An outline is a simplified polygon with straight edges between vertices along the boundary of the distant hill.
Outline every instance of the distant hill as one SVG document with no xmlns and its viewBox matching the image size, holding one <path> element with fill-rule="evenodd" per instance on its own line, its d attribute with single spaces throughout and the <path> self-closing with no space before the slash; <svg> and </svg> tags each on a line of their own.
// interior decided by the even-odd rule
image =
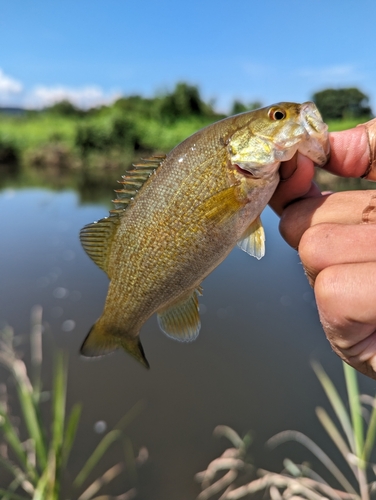
<svg viewBox="0 0 376 500">
<path fill-rule="evenodd" d="M 14 107 L 0 107 L 0 114 L 15 115 L 22 115 L 26 113 L 26 110 L 22 108 Z"/>
</svg>

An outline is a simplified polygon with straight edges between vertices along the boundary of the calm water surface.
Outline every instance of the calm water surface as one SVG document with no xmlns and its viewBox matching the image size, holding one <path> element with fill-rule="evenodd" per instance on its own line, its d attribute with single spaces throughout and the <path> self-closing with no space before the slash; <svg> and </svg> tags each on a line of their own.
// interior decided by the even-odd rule
<svg viewBox="0 0 376 500">
<path fill-rule="evenodd" d="M 252 429 L 254 438 L 252 452 L 256 466 L 277 470 L 282 470 L 282 459 L 287 455 L 296 460 L 312 459 L 298 445 L 284 446 L 272 452 L 265 450 L 264 442 L 276 432 L 286 429 L 296 429 L 306 433 L 327 449 L 329 444 L 314 415 L 315 406 L 327 403 L 310 366 L 311 358 L 318 359 L 335 381 L 342 387 L 342 370 L 340 362 L 330 349 L 319 324 L 313 294 L 305 279 L 297 254 L 283 242 L 278 232 L 278 218 L 267 208 L 263 216 L 267 239 L 267 255 L 259 262 L 237 249 L 203 283 L 202 312 L 202 328 L 199 338 L 191 344 L 181 344 L 166 337 L 159 330 L 154 316 L 142 328 L 141 339 L 152 370 L 147 371 L 122 352 L 93 361 L 80 358 L 79 348 L 89 329 L 101 313 L 107 291 L 108 279 L 85 254 L 79 244 L 78 232 L 83 225 L 107 215 L 108 207 L 98 204 L 81 204 L 75 193 L 25 189 L 0 191 L 0 324 L 12 324 L 17 334 L 28 334 L 30 311 L 35 304 L 42 304 L 45 324 L 45 348 L 51 352 L 57 345 L 70 352 L 68 405 L 81 400 L 84 409 L 71 464 L 72 476 L 102 437 L 95 432 L 95 423 L 103 420 L 110 429 L 136 402 L 143 401 L 146 405 L 128 429 L 135 451 L 146 445 L 150 459 L 139 471 L 138 498 L 146 500 L 192 500 L 200 491 L 193 477 L 224 449 L 224 442 L 219 442 L 212 437 L 213 428 L 220 423 L 230 425 L 242 435 Z M 102 472 L 123 455 L 114 447 L 98 470 Z M 125 475 L 113 487 L 113 494 L 123 492 L 128 480 Z M 373 392 L 375 383 L 360 375 L 363 390 Z"/>
</svg>

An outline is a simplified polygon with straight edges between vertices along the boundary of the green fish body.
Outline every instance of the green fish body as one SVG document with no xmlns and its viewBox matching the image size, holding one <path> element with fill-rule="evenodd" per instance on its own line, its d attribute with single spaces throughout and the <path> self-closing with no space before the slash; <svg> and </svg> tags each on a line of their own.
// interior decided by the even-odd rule
<svg viewBox="0 0 376 500">
<path fill-rule="evenodd" d="M 139 332 L 144 322 L 157 311 L 159 325 L 166 334 L 178 340 L 190 341 L 196 338 L 200 329 L 198 297 L 201 292 L 201 282 L 229 253 L 237 243 L 246 252 L 258 258 L 264 255 L 264 234 L 259 216 L 272 196 L 279 181 L 278 169 L 281 161 L 289 160 L 298 150 L 320 166 L 327 161 L 329 150 L 327 128 L 314 104 L 279 103 L 275 105 L 224 119 L 197 132 L 174 148 L 166 157 L 152 157 L 136 165 L 123 177 L 122 188 L 117 191 L 116 207 L 109 217 L 84 227 L 80 234 L 82 245 L 94 262 L 107 273 L 110 283 L 103 314 L 91 329 L 82 347 L 82 355 L 95 356 L 107 353 L 121 347 L 144 365 L 148 366 L 139 338 Z"/>
</svg>

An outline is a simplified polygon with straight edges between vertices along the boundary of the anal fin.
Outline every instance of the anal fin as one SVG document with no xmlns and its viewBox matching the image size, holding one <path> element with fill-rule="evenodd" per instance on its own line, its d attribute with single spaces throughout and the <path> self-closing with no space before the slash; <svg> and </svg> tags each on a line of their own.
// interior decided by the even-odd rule
<svg viewBox="0 0 376 500">
<path fill-rule="evenodd" d="M 166 308 L 158 311 L 158 323 L 162 331 L 168 336 L 176 340 L 187 342 L 195 340 L 199 333 L 201 325 L 199 313 L 199 309 L 197 296 L 202 294 L 202 288 L 198 286 L 198 289 L 189 292 L 180 297 Z"/>
<path fill-rule="evenodd" d="M 260 260 L 265 254 L 265 235 L 260 216 L 258 216 L 247 229 L 237 244 L 241 249 L 250 255 Z"/>
</svg>

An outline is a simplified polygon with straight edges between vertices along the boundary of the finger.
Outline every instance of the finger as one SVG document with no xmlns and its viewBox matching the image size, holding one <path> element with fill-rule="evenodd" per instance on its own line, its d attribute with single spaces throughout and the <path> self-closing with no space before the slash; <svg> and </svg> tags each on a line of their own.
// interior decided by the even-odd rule
<svg viewBox="0 0 376 500">
<path fill-rule="evenodd" d="M 290 160 L 282 163 L 280 169 L 280 174 L 281 180 L 269 204 L 274 211 L 279 215 L 281 215 L 285 207 L 294 200 L 298 198 L 302 198 L 312 196 L 320 196 L 320 190 L 314 185 L 312 181 L 314 174 L 314 166 L 313 161 L 299 153 Z"/>
<path fill-rule="evenodd" d="M 369 376 L 376 378 L 376 262 L 367 263 L 342 264 L 325 268 L 317 277 L 314 289 L 321 322 L 327 336 L 333 348 L 342 358 L 356 369 Z"/>
<path fill-rule="evenodd" d="M 323 168 L 336 175 L 347 177 L 361 177 L 367 171 L 370 161 L 370 154 L 368 138 L 366 130 L 364 126 L 360 126 L 352 129 L 339 132 L 333 132 L 329 134 L 329 139 L 331 147 L 331 152 L 329 161 Z"/>
<path fill-rule="evenodd" d="M 311 285 L 313 286 L 317 275 L 324 269 L 334 265 L 350 263 L 376 262 L 376 225 L 373 224 L 369 225 L 364 224 L 352 225 L 344 224 L 322 223 L 310 227 L 303 235 L 299 244 L 299 255 L 302 262 Z"/>
<path fill-rule="evenodd" d="M 304 199 L 293 204 L 287 207 L 282 215 L 280 223 L 280 231 L 285 240 L 294 248 L 298 247 L 301 238 L 303 234 L 309 227 L 322 223 L 358 224 L 364 221 L 363 214 L 371 204 L 375 191 L 370 190 L 361 191 L 341 192 L 317 197 Z"/>
</svg>

